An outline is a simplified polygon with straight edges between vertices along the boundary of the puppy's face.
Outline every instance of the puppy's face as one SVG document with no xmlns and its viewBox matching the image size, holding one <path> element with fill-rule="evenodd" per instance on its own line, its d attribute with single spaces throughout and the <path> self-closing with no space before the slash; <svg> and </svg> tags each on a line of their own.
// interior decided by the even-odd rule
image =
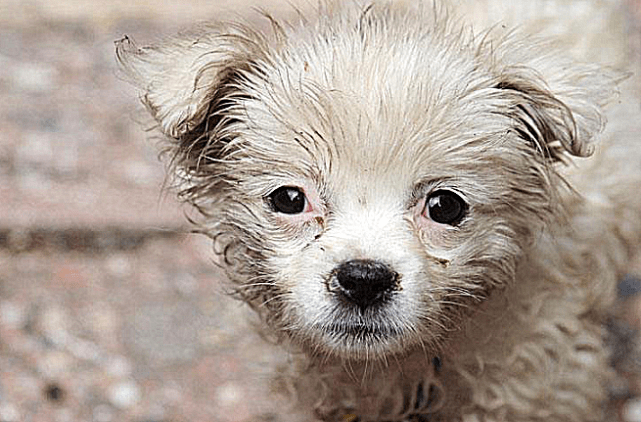
<svg viewBox="0 0 641 422">
<path fill-rule="evenodd" d="M 253 278 L 241 281 L 240 293 L 248 294 L 257 307 L 267 309 L 282 330 L 314 350 L 364 358 L 402 350 L 418 344 L 434 348 L 466 309 L 481 301 L 491 289 L 512 279 L 516 257 L 532 232 L 551 211 L 544 158 L 512 129 L 511 119 L 500 112 L 505 103 L 498 87 L 486 86 L 480 91 L 465 92 L 467 82 L 439 80 L 418 68 L 407 69 L 397 78 L 362 84 L 368 68 L 385 66 L 386 56 L 371 55 L 370 61 L 344 75 L 335 75 L 329 86 L 320 86 L 319 77 L 306 76 L 304 65 L 298 70 L 293 63 L 271 71 L 265 86 L 274 91 L 264 94 L 258 85 L 248 98 L 241 99 L 244 116 L 238 115 L 234 138 L 226 147 L 224 171 L 229 181 L 222 205 L 240 257 L 230 253 L 229 261 L 251 262 Z M 287 72 L 288 85 L 281 85 L 275 76 Z M 308 57 L 309 67 L 324 66 Z M 261 122 L 246 128 L 242 122 Z M 434 92 L 448 93 L 433 99 Z"/>
<path fill-rule="evenodd" d="M 238 294 L 256 308 L 273 328 L 314 353 L 361 359 L 375 358 L 421 346 L 435 352 L 447 334 L 494 289 L 512 281 L 521 252 L 557 210 L 558 178 L 553 166 L 567 153 L 586 156 L 591 150 L 588 141 L 599 127 L 597 89 L 577 98 L 568 95 L 579 91 L 564 80 L 540 80 L 547 67 L 526 55 L 520 40 L 504 39 L 476 43 L 447 21 L 434 17 L 428 7 L 408 13 L 377 7 L 360 10 L 352 9 L 322 18 L 312 30 L 296 29 L 290 35 L 276 26 L 274 40 L 237 27 L 211 29 L 198 35 L 198 41 L 176 41 L 167 48 L 145 51 L 123 42 L 118 53 L 134 78 L 145 87 L 145 101 L 164 132 L 173 140 L 176 164 L 184 182 L 183 194 L 203 212 L 203 228 L 214 238 L 230 269 Z M 530 68 L 528 60 L 539 64 L 543 69 Z"/>
</svg>

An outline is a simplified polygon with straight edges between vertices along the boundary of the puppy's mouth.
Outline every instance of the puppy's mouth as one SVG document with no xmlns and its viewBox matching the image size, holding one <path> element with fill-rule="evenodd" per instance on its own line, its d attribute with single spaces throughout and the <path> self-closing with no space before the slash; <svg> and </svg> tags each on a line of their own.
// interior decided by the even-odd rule
<svg viewBox="0 0 641 422">
<path fill-rule="evenodd" d="M 407 333 L 401 324 L 390 322 L 390 315 L 384 310 L 380 309 L 376 312 L 369 313 L 365 315 L 353 310 L 351 312 L 341 308 L 340 315 L 313 326 L 313 330 L 317 336 L 317 340 L 324 344 L 327 350 L 349 358 L 364 359 L 379 357 L 400 351 L 407 340 Z"/>
<path fill-rule="evenodd" d="M 355 340 L 378 340 L 380 341 L 402 336 L 402 331 L 394 327 L 385 326 L 378 324 L 370 324 L 363 322 L 359 322 L 357 323 L 335 323 L 325 326 L 317 327 L 319 330 L 331 335 L 336 338 L 344 340 L 352 339 Z"/>
</svg>

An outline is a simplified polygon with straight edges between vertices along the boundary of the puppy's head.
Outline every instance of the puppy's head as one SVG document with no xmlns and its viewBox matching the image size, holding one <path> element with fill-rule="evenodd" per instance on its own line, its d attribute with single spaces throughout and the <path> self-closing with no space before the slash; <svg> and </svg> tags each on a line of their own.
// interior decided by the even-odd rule
<svg viewBox="0 0 641 422">
<path fill-rule="evenodd" d="M 543 53 L 516 36 L 485 35 L 482 42 L 430 6 L 407 11 L 376 5 L 362 9 L 352 4 L 342 10 L 322 9 L 320 19 L 283 27 L 274 22 L 272 34 L 266 36 L 237 25 L 209 27 L 154 48 L 139 49 L 126 39 L 117 46 L 122 66 L 142 91 L 143 101 L 170 142 L 182 197 L 202 211 L 201 227 L 215 239 L 239 295 L 259 311 L 271 327 L 311 351 L 358 359 L 378 357 L 420 346 L 436 350 L 451 329 L 494 289 L 511 282 L 522 250 L 559 210 L 561 179 L 554 168 L 571 155 L 588 156 L 592 151 L 592 138 L 601 128 L 600 107 L 611 97 L 614 83 L 591 68 L 567 63 Z"/>
</svg>

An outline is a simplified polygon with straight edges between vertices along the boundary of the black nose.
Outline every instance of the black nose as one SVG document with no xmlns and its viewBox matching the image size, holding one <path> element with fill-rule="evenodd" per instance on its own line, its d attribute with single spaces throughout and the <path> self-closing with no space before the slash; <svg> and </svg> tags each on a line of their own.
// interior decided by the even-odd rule
<svg viewBox="0 0 641 422">
<path fill-rule="evenodd" d="M 398 280 L 398 274 L 390 269 L 387 265 L 373 260 L 351 260 L 342 264 L 335 269 L 334 274 L 338 289 L 339 294 L 356 305 L 362 310 L 382 302 L 387 299 L 392 291 L 396 288 Z"/>
</svg>

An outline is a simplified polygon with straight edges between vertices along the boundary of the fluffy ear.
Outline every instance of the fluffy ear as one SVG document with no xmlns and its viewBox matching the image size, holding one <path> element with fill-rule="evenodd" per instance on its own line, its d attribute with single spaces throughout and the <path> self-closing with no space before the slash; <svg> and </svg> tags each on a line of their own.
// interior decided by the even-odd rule
<svg viewBox="0 0 641 422">
<path fill-rule="evenodd" d="M 498 83 L 494 86 L 510 99 L 511 106 L 508 113 L 515 123 L 514 129 L 522 138 L 531 143 L 553 161 L 567 161 L 567 154 L 580 157 L 590 156 L 595 151 L 595 144 L 598 135 L 605 127 L 604 107 L 616 97 L 618 82 L 625 79 L 625 75 L 594 65 L 584 65 L 573 63 L 563 57 L 538 52 L 532 57 L 527 57 L 528 50 L 519 45 L 510 43 L 509 48 L 503 55 L 509 61 L 520 64 L 501 69 Z"/>
<path fill-rule="evenodd" d="M 234 95 L 244 72 L 251 71 L 253 60 L 258 60 L 264 55 L 265 41 L 260 35 L 240 26 L 204 27 L 198 31 L 185 34 L 156 46 L 139 48 L 130 38 L 126 37 L 116 43 L 116 53 L 124 76 L 141 90 L 142 101 L 158 124 L 161 131 L 169 137 L 178 140 L 188 137 L 194 138 L 194 132 L 209 116 L 218 114 L 216 109 L 224 106 L 226 98 Z"/>
</svg>

